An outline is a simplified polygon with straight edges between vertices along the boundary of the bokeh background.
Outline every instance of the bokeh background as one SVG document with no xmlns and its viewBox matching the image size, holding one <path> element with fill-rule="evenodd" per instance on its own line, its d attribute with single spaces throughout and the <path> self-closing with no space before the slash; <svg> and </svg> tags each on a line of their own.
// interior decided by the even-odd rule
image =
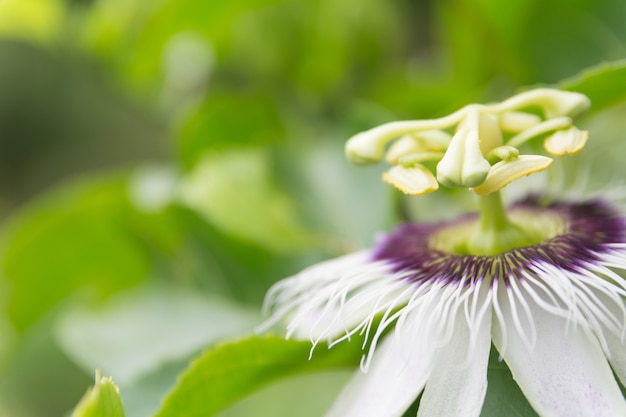
<svg viewBox="0 0 626 417">
<path fill-rule="evenodd" d="M 204 347 L 251 332 L 260 321 L 263 296 L 269 285 L 313 262 L 369 245 L 376 235 L 398 221 L 397 194 L 380 182 L 381 168 L 353 168 L 343 159 L 343 141 L 358 131 L 392 120 L 441 116 L 468 102 L 500 100 L 522 87 L 539 84 L 554 85 L 590 66 L 626 57 L 626 1 L 615 0 L 0 0 L 0 213 L 1 217 L 0 278 L 0 416 L 29 417 L 67 415 L 90 384 L 96 367 L 119 382 L 128 416 L 150 416 L 187 361 Z M 318 415 L 349 373 L 336 371 L 269 387 L 264 396 L 247 400 L 223 415 L 299 415 Z M 619 180 L 624 136 L 624 108 L 618 105 L 587 123 L 604 161 L 594 176 Z M 426 219 L 447 208 L 435 199 L 414 213 Z M 293 390 L 311 393 L 312 401 L 288 401 Z"/>
</svg>

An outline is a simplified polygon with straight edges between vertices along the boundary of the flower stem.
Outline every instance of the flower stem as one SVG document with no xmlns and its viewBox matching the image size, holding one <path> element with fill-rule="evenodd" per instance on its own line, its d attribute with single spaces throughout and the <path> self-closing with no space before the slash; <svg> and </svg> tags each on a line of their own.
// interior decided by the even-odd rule
<svg viewBox="0 0 626 417">
<path fill-rule="evenodd" d="M 511 222 L 504 207 L 501 196 L 499 192 L 495 192 L 484 196 L 479 196 L 480 219 L 476 229 L 470 237 L 467 243 L 467 249 L 470 254 L 489 256 L 496 255 L 514 248 L 531 245 L 537 242 L 537 237 L 525 232 L 522 228 Z"/>
</svg>

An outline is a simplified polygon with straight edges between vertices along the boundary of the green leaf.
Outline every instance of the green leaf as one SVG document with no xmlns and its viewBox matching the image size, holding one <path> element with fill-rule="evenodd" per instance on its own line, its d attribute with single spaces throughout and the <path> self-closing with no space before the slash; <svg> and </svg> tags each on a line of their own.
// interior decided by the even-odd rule
<svg viewBox="0 0 626 417">
<path fill-rule="evenodd" d="M 197 211 L 223 232 L 247 242 L 254 243 L 278 253 L 287 253 L 304 249 L 314 241 L 307 234 L 303 221 L 299 218 L 295 202 L 272 181 L 270 168 L 271 160 L 265 149 L 259 148 L 245 149 L 208 153 L 192 172 L 183 179 L 181 190 L 182 201 L 189 207 Z"/>
<path fill-rule="evenodd" d="M 499 360 L 497 350 L 492 345 L 488 368 L 488 388 L 484 404 L 481 413 L 480 417 L 538 417 L 513 379 L 510 371 L 505 362 Z"/>
<path fill-rule="evenodd" d="M 107 374 L 113 376 L 122 387 L 140 376 L 157 368 L 166 362 L 186 358 L 221 339 L 238 337 L 251 331 L 260 320 L 260 316 L 249 309 L 244 309 L 237 305 L 215 297 L 206 297 L 196 293 L 171 286 L 157 287 L 142 286 L 115 296 L 102 305 L 95 307 L 77 307 L 63 312 L 56 326 L 56 337 L 64 352 L 85 369 L 90 370 L 97 367 Z"/>
<path fill-rule="evenodd" d="M 187 167 L 194 167 L 208 150 L 272 144 L 284 139 L 285 133 L 275 103 L 268 96 L 247 94 L 230 94 L 214 94 L 192 115 L 184 123 L 180 133 L 180 151 L 183 164 Z"/>
<path fill-rule="evenodd" d="M 82 290 L 94 299 L 101 299 L 121 289 L 133 286 L 147 277 L 149 268 L 149 254 L 131 230 L 130 219 L 133 210 L 129 203 L 123 177 L 106 177 L 83 181 L 67 185 L 37 200 L 30 206 L 20 212 L 4 231 L 4 243 L 0 257 L 3 278 L 12 289 L 7 301 L 9 319 L 18 331 L 23 330 L 56 306 L 69 295 Z"/>
<path fill-rule="evenodd" d="M 284 378 L 272 383 L 237 402 L 223 411 L 219 412 L 218 417 L 239 417 L 243 416 L 266 417 L 322 417 L 336 399 L 338 394 L 353 375 L 355 371 L 351 369 L 335 369 L 321 372 L 317 371 Z"/>
<path fill-rule="evenodd" d="M 0 14 L 0 37 L 16 38 L 45 43 L 51 42 L 57 38 L 63 26 L 63 22 L 66 16 L 66 6 L 64 2 L 59 0 L 4 0 L 1 5 Z"/>
<path fill-rule="evenodd" d="M 162 409 L 157 413 L 156 417 L 200 416 L 204 417 L 211 416 L 230 405 L 242 397 L 279 378 L 307 371 L 314 371 L 346 366 L 357 366 L 362 347 L 356 341 L 342 343 L 331 349 L 325 349 L 323 345 L 316 348 L 311 359 L 307 360 L 311 346 L 311 342 L 291 341 L 276 337 L 250 337 L 240 341 L 222 345 L 201 354 L 179 378 L 179 383 L 164 401 Z"/>
<path fill-rule="evenodd" d="M 118 389 L 111 379 L 106 377 L 101 376 L 99 371 L 96 371 L 96 382 L 94 387 L 90 388 L 80 401 L 72 414 L 72 417 L 124 417 L 124 411 Z"/>
<path fill-rule="evenodd" d="M 238 0 L 226 1 L 178 0 L 168 0 L 161 2 L 155 2 L 154 10 L 149 13 L 138 29 L 130 25 L 134 30 L 134 38 L 130 44 L 131 52 L 125 57 L 130 58 L 126 62 L 129 66 L 125 69 L 126 74 L 132 76 L 136 83 L 156 82 L 160 79 L 164 52 L 171 40 L 178 34 L 182 32 L 193 33 L 212 45 L 218 58 L 225 54 L 232 32 L 233 26 L 242 13 L 253 10 L 266 4 L 273 4 L 278 0 Z M 128 51 L 129 45 L 127 41 L 118 46 Z M 146 7 L 146 2 L 140 2 L 142 7 Z"/>
<path fill-rule="evenodd" d="M 170 360 L 161 364 L 160 366 L 147 373 L 143 374 L 127 383 L 119 382 L 120 389 L 123 394 L 124 409 L 129 416 L 136 417 L 149 417 L 153 415 L 160 409 L 162 400 L 173 388 L 176 384 L 178 375 L 186 369 L 190 361 L 196 356 L 198 352 L 194 352 L 195 353 L 179 360 Z"/>
<path fill-rule="evenodd" d="M 562 81 L 559 85 L 562 89 L 579 92 L 588 96 L 592 103 L 591 111 L 595 112 L 619 103 L 626 100 L 626 59 L 617 61 L 604 63 L 585 70 L 576 76 Z"/>
</svg>

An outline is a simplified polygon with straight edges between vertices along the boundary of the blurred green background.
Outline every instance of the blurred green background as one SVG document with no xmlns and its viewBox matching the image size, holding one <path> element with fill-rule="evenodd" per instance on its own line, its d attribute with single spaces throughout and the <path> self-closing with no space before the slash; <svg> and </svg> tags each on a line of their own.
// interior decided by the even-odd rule
<svg viewBox="0 0 626 417">
<path fill-rule="evenodd" d="M 128 416 L 148 416 L 191 356 L 218 341 L 249 333 L 261 320 L 262 295 L 272 283 L 313 262 L 369 245 L 377 232 L 387 229 L 399 219 L 393 205 L 395 193 L 379 181 L 381 167 L 353 168 L 343 158 L 343 142 L 357 131 L 391 120 L 440 116 L 468 102 L 502 99 L 523 86 L 555 83 L 599 62 L 626 58 L 626 2 L 617 0 L 229 0 L 0 0 L 0 213 L 2 217 L 0 296 L 0 417 L 66 416 L 92 381 L 96 366 L 119 382 Z M 245 415 L 266 403 L 268 415 L 318 415 L 348 374 L 340 370 L 272 387 L 261 400 L 247 399 L 223 415 Z M 599 133 L 598 150 L 622 141 L 623 106 L 609 111 L 613 125 L 589 119 L 588 124 Z M 294 388 L 319 391 L 315 402 L 285 401 L 285 391 Z M 620 152 L 603 156 L 604 178 L 615 174 Z M 416 216 L 430 217 L 427 207 Z"/>
</svg>

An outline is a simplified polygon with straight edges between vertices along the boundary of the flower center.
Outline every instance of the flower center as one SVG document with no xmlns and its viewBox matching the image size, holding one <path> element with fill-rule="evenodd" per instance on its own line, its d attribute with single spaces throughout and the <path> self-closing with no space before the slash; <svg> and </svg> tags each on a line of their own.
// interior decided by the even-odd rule
<svg viewBox="0 0 626 417">
<path fill-rule="evenodd" d="M 395 271 L 407 273 L 406 279 L 414 282 L 435 280 L 462 281 L 470 279 L 479 280 L 496 277 L 504 279 L 523 279 L 523 271 L 531 271 L 539 264 L 553 265 L 565 270 L 575 271 L 586 264 L 597 260 L 600 254 L 610 252 L 613 244 L 626 244 L 625 221 L 611 206 L 600 201 L 576 204 L 554 202 L 547 206 L 539 203 L 538 199 L 530 198 L 512 206 L 509 213 L 511 223 L 519 226 L 534 243 L 520 246 L 490 256 L 478 255 L 467 247 L 480 227 L 481 219 L 476 216 L 467 216 L 451 223 L 439 224 L 425 224 L 405 223 L 377 242 L 373 255 L 374 260 L 388 262 Z"/>
<path fill-rule="evenodd" d="M 509 226 L 501 232 L 490 230 L 481 233 L 481 218 L 472 218 L 450 225 L 445 226 L 431 235 L 429 241 L 429 248 L 454 255 L 497 255 L 512 249 L 539 244 L 564 233 L 568 227 L 567 221 L 556 213 L 552 211 L 539 211 L 521 207 L 517 207 L 508 213 Z"/>
</svg>

